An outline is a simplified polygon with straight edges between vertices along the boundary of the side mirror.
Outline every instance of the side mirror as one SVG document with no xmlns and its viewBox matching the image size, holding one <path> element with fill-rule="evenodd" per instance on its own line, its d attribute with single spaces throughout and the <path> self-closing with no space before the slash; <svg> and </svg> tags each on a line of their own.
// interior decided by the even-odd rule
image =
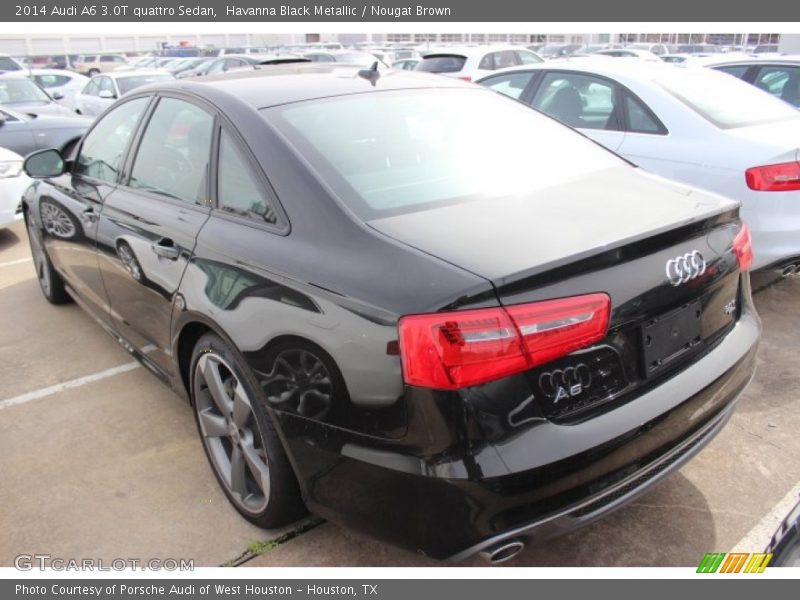
<svg viewBox="0 0 800 600">
<path fill-rule="evenodd" d="M 23 169 L 27 175 L 33 178 L 47 178 L 60 176 L 65 172 L 66 164 L 58 150 L 52 149 L 46 149 L 31 153 L 25 159 L 23 165 Z"/>
<path fill-rule="evenodd" d="M 5 114 L 1 112 L 0 113 L 0 126 L 4 125 L 7 119 Z"/>
<path fill-rule="evenodd" d="M 60 100 L 64 99 L 65 96 L 64 96 L 63 92 L 57 91 L 56 91 L 52 93 L 52 98 L 55 100 Z"/>
<path fill-rule="evenodd" d="M 99 93 L 99 98 L 106 99 L 116 99 L 116 95 L 112 92 L 108 90 L 101 90 Z"/>
</svg>

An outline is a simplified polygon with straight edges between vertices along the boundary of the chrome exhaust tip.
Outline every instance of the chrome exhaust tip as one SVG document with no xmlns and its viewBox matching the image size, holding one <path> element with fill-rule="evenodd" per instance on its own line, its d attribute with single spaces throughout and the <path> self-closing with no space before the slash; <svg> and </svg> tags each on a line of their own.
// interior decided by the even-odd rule
<svg viewBox="0 0 800 600">
<path fill-rule="evenodd" d="M 800 269 L 800 264 L 789 264 L 784 267 L 781 271 L 781 276 L 785 278 L 798 274 L 798 270 Z"/>
<path fill-rule="evenodd" d="M 496 545 L 479 552 L 481 556 L 493 565 L 499 564 L 510 560 L 519 554 L 525 547 L 525 543 L 518 539 L 514 539 L 501 542 Z"/>
</svg>

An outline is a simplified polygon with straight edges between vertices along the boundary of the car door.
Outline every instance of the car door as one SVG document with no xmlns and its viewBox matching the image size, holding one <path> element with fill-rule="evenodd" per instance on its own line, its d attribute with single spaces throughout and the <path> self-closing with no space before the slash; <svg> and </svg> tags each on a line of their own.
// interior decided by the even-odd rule
<svg viewBox="0 0 800 600">
<path fill-rule="evenodd" d="M 575 128 L 612 151 L 617 151 L 625 138 L 625 133 L 622 127 L 622 96 L 620 86 L 612 80 L 591 74 L 565 71 L 548 71 L 540 79 L 530 101 L 531 105 L 565 124 Z"/>
<path fill-rule="evenodd" d="M 105 202 L 99 226 L 98 249 L 100 269 L 109 300 L 113 322 L 118 332 L 156 367 L 166 374 L 171 374 L 170 327 L 172 306 L 184 271 L 192 255 L 197 234 L 209 215 L 209 169 L 214 115 L 208 108 L 191 100 L 164 95 L 158 99 L 139 135 L 121 183 Z"/>
<path fill-rule="evenodd" d="M 130 143 L 149 102 L 149 98 L 140 98 L 122 104 L 98 121 L 83 139 L 69 171 L 55 180 L 39 195 L 36 209 L 44 234 L 44 242 L 53 264 L 91 312 L 108 321 L 108 299 L 99 273 L 96 249 L 97 225 L 103 204 L 116 187 L 121 168 Z"/>
<path fill-rule="evenodd" d="M 682 179 L 683 166 L 681 162 L 669 159 L 686 154 L 682 147 L 685 142 L 669 136 L 667 128 L 654 112 L 639 98 L 626 88 L 622 92 L 622 125 L 626 132 L 625 137 L 617 151 L 621 155 L 635 164 L 654 172 L 671 176 L 676 179 Z"/>
</svg>

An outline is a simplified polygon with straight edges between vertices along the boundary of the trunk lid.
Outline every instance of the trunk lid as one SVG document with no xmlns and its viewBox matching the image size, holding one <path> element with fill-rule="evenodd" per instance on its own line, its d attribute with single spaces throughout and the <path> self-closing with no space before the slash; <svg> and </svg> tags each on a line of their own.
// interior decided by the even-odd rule
<svg viewBox="0 0 800 600">
<path fill-rule="evenodd" d="M 507 306 L 601 292 L 611 297 L 611 314 L 608 332 L 603 341 L 525 372 L 518 377 L 535 400 L 514 413 L 514 421 L 524 423 L 536 418 L 570 421 L 635 397 L 639 391 L 690 363 L 724 337 L 738 317 L 741 304 L 739 265 L 731 244 L 739 230 L 738 203 L 622 167 L 565 185 L 543 190 L 534 198 L 469 203 L 372 221 L 370 225 L 388 235 L 491 280 L 500 303 Z M 676 277 L 676 261 L 683 261 L 686 278 Z"/>
</svg>

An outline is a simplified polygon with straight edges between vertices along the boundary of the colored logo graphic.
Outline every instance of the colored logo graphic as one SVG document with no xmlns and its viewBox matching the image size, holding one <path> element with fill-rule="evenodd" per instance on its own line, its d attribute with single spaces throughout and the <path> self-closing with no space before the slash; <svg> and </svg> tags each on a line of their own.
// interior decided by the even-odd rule
<svg viewBox="0 0 800 600">
<path fill-rule="evenodd" d="M 763 573 L 766 568 L 772 560 L 773 554 L 757 553 L 707 553 L 704 557 L 697 569 L 696 573 Z"/>
</svg>

